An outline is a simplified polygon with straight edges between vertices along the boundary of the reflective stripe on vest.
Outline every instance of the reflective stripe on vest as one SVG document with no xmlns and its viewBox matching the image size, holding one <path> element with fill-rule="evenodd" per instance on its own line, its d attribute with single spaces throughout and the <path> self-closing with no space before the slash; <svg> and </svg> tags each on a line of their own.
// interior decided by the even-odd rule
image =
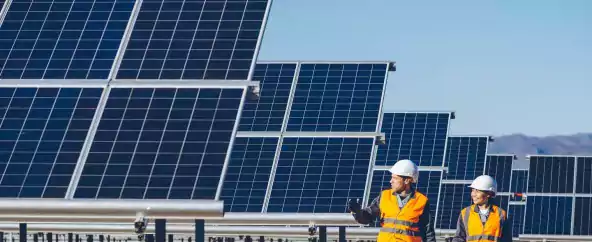
<svg viewBox="0 0 592 242">
<path fill-rule="evenodd" d="M 399 208 L 398 197 L 394 195 L 391 189 L 381 192 L 379 207 L 380 206 L 382 227 L 380 230 L 377 241 L 380 242 L 401 241 L 412 242 L 421 242 L 422 239 L 419 227 L 419 219 L 422 214 L 427 202 L 427 197 L 424 195 L 416 191 L 403 208 Z"/>
<path fill-rule="evenodd" d="M 475 219 L 479 216 L 474 210 L 476 205 L 472 205 L 464 209 L 463 224 L 464 222 L 468 242 L 477 241 L 499 241 L 501 238 L 501 233 L 503 225 L 505 221 L 505 214 L 502 209 L 494 205 L 491 205 L 496 215 L 490 214 L 485 224 L 482 223 L 480 219 Z M 478 233 L 475 231 L 482 231 Z M 472 216 L 473 220 L 470 220 Z"/>
</svg>

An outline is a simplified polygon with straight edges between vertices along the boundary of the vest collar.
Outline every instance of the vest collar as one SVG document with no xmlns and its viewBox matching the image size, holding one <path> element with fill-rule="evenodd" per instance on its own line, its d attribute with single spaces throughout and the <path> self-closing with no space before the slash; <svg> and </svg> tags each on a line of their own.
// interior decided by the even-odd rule
<svg viewBox="0 0 592 242">
<path fill-rule="evenodd" d="M 474 205 L 473 208 L 474 206 L 473 210 L 474 212 L 479 213 L 479 206 L 475 204 L 472 205 Z M 495 211 L 494 210 L 493 208 L 495 206 L 492 204 L 490 204 L 489 207 L 489 209 L 488 209 L 490 213 Z"/>
</svg>

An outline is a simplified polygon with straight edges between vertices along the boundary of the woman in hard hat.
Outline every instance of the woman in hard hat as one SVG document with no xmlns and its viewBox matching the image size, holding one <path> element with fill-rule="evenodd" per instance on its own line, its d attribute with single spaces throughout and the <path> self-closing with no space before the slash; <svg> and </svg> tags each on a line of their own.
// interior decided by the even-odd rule
<svg viewBox="0 0 592 242">
<path fill-rule="evenodd" d="M 492 198 L 496 197 L 497 183 L 491 176 L 483 175 L 476 178 L 469 187 L 472 189 L 471 194 L 473 205 L 467 207 L 462 210 L 458 219 L 456 233 L 452 240 L 455 242 L 483 242 L 487 241 L 496 242 L 508 242 L 512 241 L 511 223 L 507 222 L 507 214 L 505 210 L 492 203 Z"/>
<path fill-rule="evenodd" d="M 411 160 L 399 160 L 390 170 L 392 175 L 391 180 L 391 189 L 387 189 L 381 192 L 379 196 L 372 201 L 371 205 L 363 209 L 357 201 L 349 200 L 349 209 L 358 223 L 367 224 L 373 221 L 377 218 L 381 219 L 381 227 L 377 240 L 379 242 L 436 242 L 436 237 L 433 222 L 433 218 L 430 212 L 428 197 L 413 188 L 412 183 L 417 183 L 419 174 L 418 168 Z"/>
</svg>

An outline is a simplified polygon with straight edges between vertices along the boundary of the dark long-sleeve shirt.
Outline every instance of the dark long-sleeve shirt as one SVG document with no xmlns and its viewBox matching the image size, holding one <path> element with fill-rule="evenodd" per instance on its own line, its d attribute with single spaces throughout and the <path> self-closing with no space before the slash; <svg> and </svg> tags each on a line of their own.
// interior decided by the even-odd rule
<svg viewBox="0 0 592 242">
<path fill-rule="evenodd" d="M 457 223 L 455 236 L 454 236 L 452 241 L 455 242 L 466 242 L 467 237 L 465 223 L 464 225 L 462 213 L 460 213 L 459 216 Z M 509 220 L 509 216 L 506 212 L 506 218 L 502 228 L 502 235 L 499 241 L 500 242 L 511 242 L 513 238 L 512 231 L 512 225 L 510 221 Z M 478 208 L 479 207 L 475 206 L 474 212 L 478 212 Z M 490 214 L 492 211 L 490 207 L 490 209 Z"/>
<path fill-rule="evenodd" d="M 434 220 L 430 210 L 429 199 L 424 208 L 423 212 L 420 216 L 418 223 L 423 242 L 436 242 L 436 235 L 433 222 Z M 380 195 L 374 199 L 368 207 L 362 208 L 360 212 L 354 214 L 354 217 L 357 222 L 363 224 L 368 224 L 373 222 L 377 219 L 380 218 L 381 214 L 379 205 L 380 201 Z M 412 192 L 410 196 L 411 197 L 416 193 Z"/>
</svg>

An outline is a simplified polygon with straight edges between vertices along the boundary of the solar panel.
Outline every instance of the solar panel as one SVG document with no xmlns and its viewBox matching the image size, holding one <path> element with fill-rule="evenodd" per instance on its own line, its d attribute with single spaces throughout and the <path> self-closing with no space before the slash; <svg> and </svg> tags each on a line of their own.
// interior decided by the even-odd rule
<svg viewBox="0 0 592 242">
<path fill-rule="evenodd" d="M 416 189 L 428 197 L 430 204 L 430 210 L 433 216 L 436 214 L 441 177 L 442 177 L 442 171 L 419 171 L 419 179 L 416 185 Z M 370 197 L 366 200 L 371 201 L 381 194 L 381 192 L 386 189 L 390 189 L 391 185 L 390 186 L 391 173 L 386 170 L 374 170 L 373 175 L 370 192 Z M 374 226 L 378 228 L 378 223 L 375 223 Z"/>
<path fill-rule="evenodd" d="M 111 89 L 78 185 L 74 198 L 97 198 L 214 199 L 219 182 L 241 103 L 244 98 L 244 89 L 194 88 L 151 88 L 147 87 L 125 88 L 121 87 Z"/>
<path fill-rule="evenodd" d="M 517 170 L 513 169 L 512 171 L 511 192 L 515 192 L 522 193 L 526 192 L 527 188 L 528 174 L 528 170 Z"/>
<path fill-rule="evenodd" d="M 0 197 L 64 198 L 98 104 L 102 94 L 103 88 L 57 88 L 53 87 L 37 88 L 17 88 L 1 87 L 0 92 L 0 143 Z"/>
<path fill-rule="evenodd" d="M 528 193 L 574 193 L 574 178 L 575 156 L 533 156 L 535 155 L 529 157 L 529 163 L 530 163 L 527 189 Z"/>
<path fill-rule="evenodd" d="M 303 137 L 299 138 L 291 137 L 283 139 L 282 147 L 270 196 L 267 212 L 292 212 L 321 213 L 325 212 L 338 213 L 345 213 L 348 199 L 363 199 L 371 153 L 374 142 L 374 138 L 345 138 Z"/>
<path fill-rule="evenodd" d="M 496 180 L 497 184 L 497 188 L 498 192 L 510 192 L 510 188 L 512 165 L 513 161 L 516 159 L 515 155 L 487 155 L 487 159 L 486 166 L 485 170 L 486 170 L 485 174 L 492 176 Z"/>
<path fill-rule="evenodd" d="M 437 219 L 435 227 L 441 229 L 456 229 L 456 224 L 460 213 L 462 209 L 472 204 L 471 195 L 470 197 L 471 191 L 468 187 L 471 184 L 457 184 L 443 183 L 441 187 L 440 194 L 440 198 L 438 206 L 438 212 Z"/>
<path fill-rule="evenodd" d="M 289 101 L 290 94 L 297 65 L 296 63 L 275 63 L 271 64 L 257 64 L 254 73 L 254 79 L 260 81 L 261 90 L 260 97 L 256 100 L 251 100 L 247 99 L 243 108 L 239 127 L 239 131 L 281 131 L 284 122 L 284 118 Z"/>
<path fill-rule="evenodd" d="M 592 194 L 592 179 L 589 178 L 592 177 L 592 157 L 577 157 L 576 191 L 576 193 L 588 194 Z"/>
<path fill-rule="evenodd" d="M 513 237 L 517 238 L 520 233 L 522 233 L 524 217 L 525 209 L 525 205 L 510 204 L 508 210 L 508 215 L 509 221 L 512 225 L 512 227 Z"/>
<path fill-rule="evenodd" d="M 572 197 L 561 197 L 539 196 L 529 196 L 526 206 L 526 213 L 524 227 L 524 234 L 544 234 L 565 235 L 569 235 L 571 231 L 572 203 Z"/>
<path fill-rule="evenodd" d="M 449 167 L 446 175 L 446 179 L 451 180 L 471 180 L 484 173 L 487 150 L 488 144 L 490 140 L 490 137 L 484 136 L 453 136 L 448 138 L 448 140 L 445 166 Z"/>
<path fill-rule="evenodd" d="M 129 40 L 117 77 L 119 79 L 197 79 L 220 80 L 250 80 L 249 76 L 254 64 L 270 1 L 266 0 L 209 0 L 201 1 L 179 0 L 164 1 L 160 0 L 143 0 L 142 5 Z"/>
<path fill-rule="evenodd" d="M 221 199 L 224 200 L 225 211 L 232 212 L 261 212 L 263 205 L 274 159 L 278 143 L 279 138 L 263 138 L 257 137 L 241 138 L 237 137 L 234 142 L 234 146 L 228 166 L 221 194 Z"/>
<path fill-rule="evenodd" d="M 574 218 L 573 235 L 592 235 L 592 214 L 589 212 L 592 211 L 592 197 L 576 197 L 575 200 L 574 214 Z"/>
<path fill-rule="evenodd" d="M 435 113 L 423 113 L 402 112 L 398 113 L 385 113 L 383 117 L 381 132 L 385 133 L 386 144 L 378 147 L 375 165 L 392 165 L 393 162 L 402 159 L 410 159 L 420 166 L 442 166 L 446 149 L 446 142 L 450 120 L 454 118 L 454 113 L 449 112 Z"/>
<path fill-rule="evenodd" d="M 302 131 L 310 132 L 314 131 L 329 132 L 377 132 L 383 92 L 390 63 L 301 63 L 293 101 L 287 126 L 287 131 Z"/>
<path fill-rule="evenodd" d="M 492 200 L 492 203 L 498 206 L 499 207 L 503 208 L 504 210 L 508 211 L 509 199 L 510 196 L 506 195 L 501 195 L 497 194 Z"/>
<path fill-rule="evenodd" d="M 13 0 L 5 18 L 0 28 L 0 78 L 5 79 L 107 79 L 109 75 L 132 11 L 135 1 L 131 0 L 78 0 L 74 1 L 58 0 L 53 1 L 45 0 Z"/>
</svg>

